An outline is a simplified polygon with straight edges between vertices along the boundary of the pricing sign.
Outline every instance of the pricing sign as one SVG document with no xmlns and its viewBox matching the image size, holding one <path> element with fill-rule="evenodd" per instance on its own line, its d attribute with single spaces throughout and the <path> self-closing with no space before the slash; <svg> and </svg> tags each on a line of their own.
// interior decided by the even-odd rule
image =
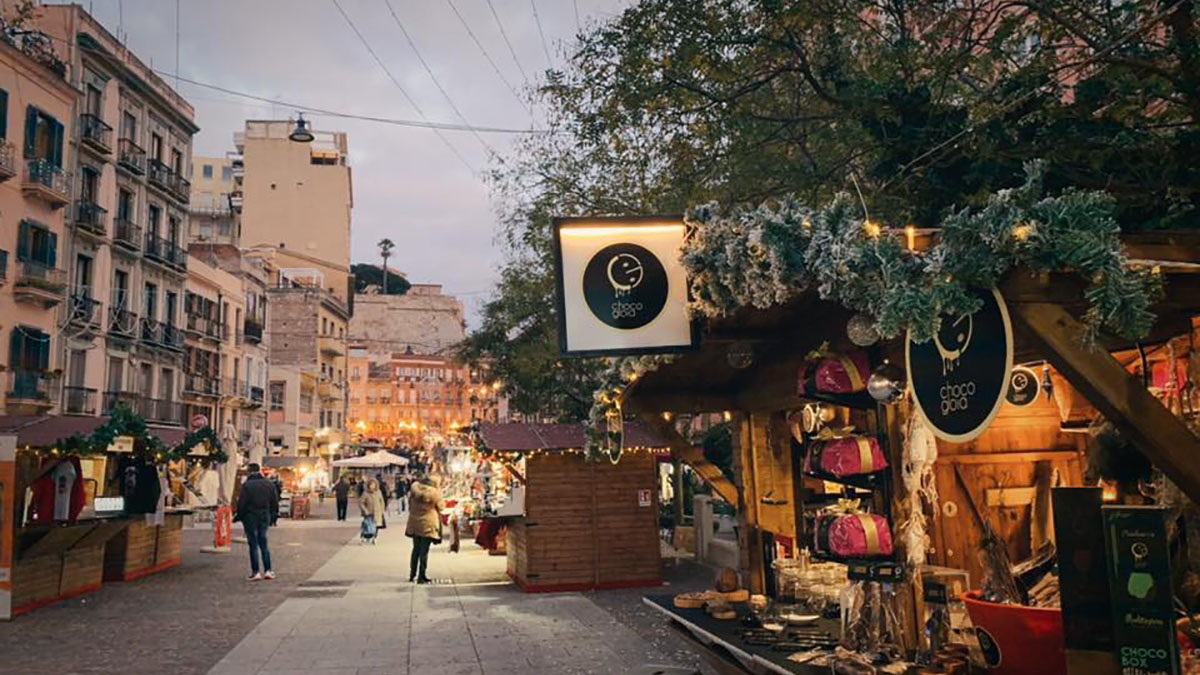
<svg viewBox="0 0 1200 675">
<path fill-rule="evenodd" d="M 1122 675 L 1180 675 L 1180 664 L 1175 625 L 1170 557 L 1166 528 L 1167 508 L 1153 506 L 1104 506 L 1102 510 L 1108 555 L 1109 584 L 1117 658 Z"/>
</svg>

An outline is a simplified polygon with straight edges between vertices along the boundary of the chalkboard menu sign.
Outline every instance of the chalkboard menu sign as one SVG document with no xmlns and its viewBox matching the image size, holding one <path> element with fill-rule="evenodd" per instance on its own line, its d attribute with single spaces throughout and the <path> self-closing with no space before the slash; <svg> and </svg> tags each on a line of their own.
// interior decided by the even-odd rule
<svg viewBox="0 0 1200 675">
<path fill-rule="evenodd" d="M 1109 584 L 1117 658 L 1122 675 L 1178 675 L 1180 671 L 1173 607 L 1173 595 L 1166 525 L 1166 508 L 1153 506 L 1106 506 L 1102 509 L 1109 563 Z"/>
<path fill-rule="evenodd" d="M 939 327 L 932 339 L 924 343 L 915 343 L 910 337 L 906 342 L 907 361 L 910 384 L 917 405 L 937 437 L 953 442 L 966 442 L 982 434 L 1000 409 L 1009 385 L 1013 354 L 1012 330 L 1006 306 L 998 291 L 976 291 L 983 304 L 974 314 L 959 316 L 941 315 Z"/>
</svg>

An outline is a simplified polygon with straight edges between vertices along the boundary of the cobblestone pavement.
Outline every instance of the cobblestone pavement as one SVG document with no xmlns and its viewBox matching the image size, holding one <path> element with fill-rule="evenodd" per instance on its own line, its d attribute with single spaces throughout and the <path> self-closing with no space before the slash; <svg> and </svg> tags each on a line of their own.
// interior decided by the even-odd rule
<svg viewBox="0 0 1200 675">
<path fill-rule="evenodd" d="M 523 594 L 504 578 L 505 558 L 491 556 L 469 544 L 458 554 L 449 553 L 445 544 L 433 548 L 429 563 L 434 585 L 414 585 L 407 583 L 407 558 L 411 547 L 397 525 L 382 532 L 378 545 L 347 544 L 304 584 L 304 588 L 277 608 L 211 670 L 208 675 L 455 675 L 626 674 L 644 664 L 674 661 L 644 638 L 637 628 L 626 625 L 583 593 Z M 639 604 L 641 594 L 629 593 L 626 601 Z"/>
<path fill-rule="evenodd" d="M 203 527 L 183 532 L 183 563 L 177 568 L 132 582 L 106 584 L 98 591 L 0 624 L 0 671 L 6 675 L 110 675 L 139 674 L 202 675 L 293 592 L 298 584 L 308 578 L 353 536 L 356 523 L 336 524 L 329 504 L 321 508 L 314 504 L 313 521 L 283 521 L 269 533 L 274 565 L 279 576 L 274 582 L 252 584 L 243 580 L 249 571 L 246 545 L 234 543 L 232 554 L 204 554 L 198 549 L 211 541 L 211 531 Z"/>
</svg>

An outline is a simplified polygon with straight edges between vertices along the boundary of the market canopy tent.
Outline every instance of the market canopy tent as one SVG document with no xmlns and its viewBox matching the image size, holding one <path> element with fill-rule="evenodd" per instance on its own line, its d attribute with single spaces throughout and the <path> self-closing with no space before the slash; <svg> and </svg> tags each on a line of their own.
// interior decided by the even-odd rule
<svg viewBox="0 0 1200 675">
<path fill-rule="evenodd" d="M 409 463 L 409 459 L 381 450 L 358 457 L 344 458 L 333 462 L 333 467 L 344 468 L 382 468 L 390 466 L 405 466 Z"/>
</svg>

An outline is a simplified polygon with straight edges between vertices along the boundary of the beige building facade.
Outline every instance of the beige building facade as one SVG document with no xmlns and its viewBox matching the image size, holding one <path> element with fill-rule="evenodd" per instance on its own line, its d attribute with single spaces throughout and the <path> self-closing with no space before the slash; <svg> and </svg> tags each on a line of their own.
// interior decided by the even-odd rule
<svg viewBox="0 0 1200 675">
<path fill-rule="evenodd" d="M 57 348 L 64 366 L 63 413 L 91 415 L 108 413 L 119 403 L 128 404 L 152 422 L 182 426 L 186 421 L 180 398 L 184 352 L 181 328 L 187 271 L 186 239 L 188 230 L 189 173 L 192 137 L 197 130 L 193 107 L 78 5 L 51 5 L 38 8 L 37 24 L 60 44 L 79 45 L 70 51 L 69 80 L 77 92 L 74 103 L 71 203 L 64 209 L 67 224 L 64 261 L 70 298 L 64 305 L 63 334 Z"/>
<path fill-rule="evenodd" d="M 413 284 L 405 295 L 385 295 L 378 293 L 359 293 L 354 296 L 354 312 L 350 326 L 350 343 L 364 349 L 372 362 L 385 362 L 395 353 L 402 353 L 410 350 L 419 354 L 443 354 L 466 337 L 463 304 L 457 297 L 445 294 L 440 284 Z"/>
<path fill-rule="evenodd" d="M 63 337 L 58 334 L 57 321 L 69 296 L 67 277 L 69 247 L 65 241 L 65 221 L 71 199 L 68 181 L 73 152 L 75 93 L 69 82 L 70 71 L 61 46 L 34 32 L 0 40 L 0 133 L 0 243 L 0 268 L 4 284 L 0 294 L 0 323 L 6 343 L 4 363 L 6 367 L 3 401 L 6 414 L 47 414 L 58 406 L 61 384 Z"/>
<path fill-rule="evenodd" d="M 238 220 L 242 245 L 252 248 L 272 248 L 297 258 L 279 266 L 315 268 L 321 272 L 325 290 L 340 298 L 343 303 L 352 303 L 350 280 L 350 237 L 353 194 L 346 133 L 314 131 L 315 139 L 307 144 L 288 139 L 294 124 L 285 120 L 249 120 L 243 131 L 234 135 L 235 150 L 229 158 L 233 183 L 229 201 Z"/>
<path fill-rule="evenodd" d="M 210 244 L 240 245 L 240 229 L 230 199 L 235 188 L 232 159 L 224 157 L 194 157 L 192 165 L 189 241 Z"/>
</svg>

